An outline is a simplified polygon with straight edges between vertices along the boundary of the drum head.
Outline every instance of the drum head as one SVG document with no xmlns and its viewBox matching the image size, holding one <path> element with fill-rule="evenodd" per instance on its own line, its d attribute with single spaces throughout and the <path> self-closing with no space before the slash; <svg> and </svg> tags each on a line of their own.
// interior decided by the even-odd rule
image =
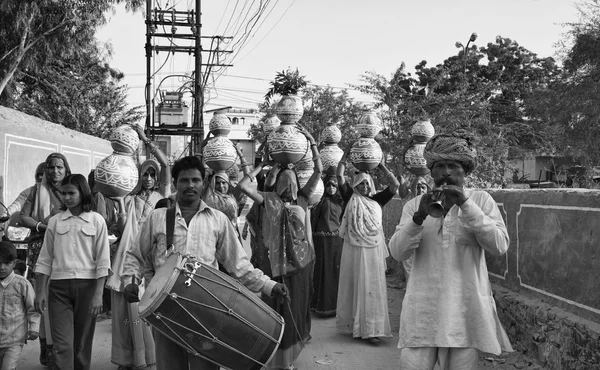
<svg viewBox="0 0 600 370">
<path fill-rule="evenodd" d="M 165 297 L 170 291 L 175 281 L 180 274 L 180 270 L 175 269 L 182 264 L 183 257 L 177 253 L 173 253 L 159 269 L 155 274 L 145 291 L 139 303 L 139 311 L 142 318 L 147 316 L 151 312 L 153 311 L 161 304 Z"/>
</svg>

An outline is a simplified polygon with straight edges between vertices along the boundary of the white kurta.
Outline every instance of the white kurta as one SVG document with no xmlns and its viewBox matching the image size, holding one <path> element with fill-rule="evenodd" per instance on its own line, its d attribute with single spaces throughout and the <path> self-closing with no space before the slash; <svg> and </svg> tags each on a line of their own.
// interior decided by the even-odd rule
<svg viewBox="0 0 600 370">
<path fill-rule="evenodd" d="M 404 207 L 400 223 L 390 241 L 389 246 L 392 256 L 399 262 L 413 256 L 412 270 L 402 308 L 398 348 L 413 347 L 468 347 L 495 354 L 513 350 L 499 320 L 489 280 L 484 251 L 496 256 L 505 254 L 509 245 L 508 233 L 496 203 L 488 192 L 464 190 L 468 198 L 461 207 L 453 206 L 444 219 L 427 217 L 421 226 L 414 223 L 412 218 L 418 207 L 421 195 L 410 201 Z"/>
</svg>

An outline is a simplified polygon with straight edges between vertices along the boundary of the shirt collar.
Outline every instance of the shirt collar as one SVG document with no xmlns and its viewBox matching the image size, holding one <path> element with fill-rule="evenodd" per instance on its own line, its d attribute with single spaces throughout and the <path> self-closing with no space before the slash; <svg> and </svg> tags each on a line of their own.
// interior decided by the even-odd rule
<svg viewBox="0 0 600 370">
<path fill-rule="evenodd" d="M 91 217 L 92 219 L 91 212 L 82 212 L 78 215 L 80 216 L 75 216 L 71 213 L 69 209 L 67 208 L 62 214 L 61 216 L 61 220 L 65 220 L 71 217 L 78 217 L 82 219 L 87 222 L 91 222 Z"/>
<path fill-rule="evenodd" d="M 5 288 L 6 288 L 14 278 L 16 273 L 12 272 L 0 283 L 4 289 Z"/>
<path fill-rule="evenodd" d="M 200 200 L 200 204 L 199 208 L 197 212 L 202 212 L 210 207 L 201 199 Z M 175 202 L 176 206 L 176 215 L 182 216 L 181 210 L 178 202 L 177 201 Z"/>
</svg>

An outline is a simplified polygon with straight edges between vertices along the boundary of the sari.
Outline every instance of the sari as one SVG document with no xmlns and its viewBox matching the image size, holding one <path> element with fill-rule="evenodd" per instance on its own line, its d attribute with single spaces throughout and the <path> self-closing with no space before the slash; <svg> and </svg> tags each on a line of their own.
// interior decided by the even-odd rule
<svg viewBox="0 0 600 370">
<path fill-rule="evenodd" d="M 223 179 L 229 183 L 229 176 L 223 171 L 217 171 L 210 178 L 207 185 L 203 191 L 202 198 L 209 207 L 219 210 L 225 214 L 232 223 L 236 231 L 238 230 L 237 221 L 239 207 L 238 206 L 238 201 L 233 194 L 232 186 L 230 183 L 227 194 L 223 194 L 215 189 L 216 178 Z"/>
<path fill-rule="evenodd" d="M 122 366 L 140 368 L 151 366 L 156 363 L 155 348 L 151 328 L 139 319 L 138 303 L 128 303 L 123 296 L 124 282 L 121 278 L 126 253 L 135 242 L 140 226 L 150 214 L 155 207 L 157 202 L 164 197 L 158 190 L 158 186 L 146 190 L 142 188 L 142 176 L 150 168 L 154 168 L 157 178 L 160 172 L 160 165 L 154 160 L 150 159 L 143 162 L 139 169 L 139 180 L 131 195 L 125 198 L 125 206 L 127 214 L 127 220 L 117 248 L 111 268 L 112 274 L 108 279 L 106 286 L 111 289 L 112 321 L 112 335 L 111 358 L 112 363 Z M 143 292 L 143 284 L 140 284 L 140 297 Z"/>
<path fill-rule="evenodd" d="M 261 193 L 264 199 L 263 203 L 262 228 L 264 247 L 268 252 L 268 259 L 259 268 L 274 280 L 284 284 L 289 292 L 290 301 L 283 301 L 263 295 L 262 299 L 280 314 L 284 319 L 286 324 L 280 345 L 268 366 L 280 368 L 287 368 L 297 359 L 310 335 L 311 318 L 310 309 L 310 299 L 312 295 L 312 274 L 314 257 L 310 221 L 310 213 L 308 209 L 308 198 L 297 195 L 297 181 L 292 170 L 280 171 L 276 186 L 276 191 Z M 290 190 L 292 201 L 285 203 L 281 196 L 285 190 Z"/>
<path fill-rule="evenodd" d="M 339 237 L 339 229 L 344 207 L 344 202 L 337 188 L 336 193 L 332 195 L 325 192 L 322 199 L 311 211 L 311 220 L 315 254 L 315 262 L 313 284 L 314 292 L 311 302 L 311 311 L 320 316 L 334 316 L 336 312 L 340 262 L 342 253 L 343 239 Z M 331 183 L 338 187 L 334 177 L 324 179 L 325 188 Z"/>
<path fill-rule="evenodd" d="M 356 186 L 365 180 L 369 181 L 372 191 L 374 188 L 371 176 L 365 173 L 358 173 L 353 180 L 352 189 L 346 189 L 346 193 L 351 193 L 339 230 L 339 234 L 343 239 L 343 249 L 341 258 L 337 305 L 336 325 L 340 332 L 352 333 L 353 337 L 366 339 L 384 337 L 392 337 L 389 317 L 387 295 L 387 282 L 385 276 L 385 259 L 389 254 L 384 237 L 382 223 L 382 206 L 393 197 L 393 193 L 387 189 L 376 195 L 369 194 L 365 196 L 356 191 Z"/>
</svg>

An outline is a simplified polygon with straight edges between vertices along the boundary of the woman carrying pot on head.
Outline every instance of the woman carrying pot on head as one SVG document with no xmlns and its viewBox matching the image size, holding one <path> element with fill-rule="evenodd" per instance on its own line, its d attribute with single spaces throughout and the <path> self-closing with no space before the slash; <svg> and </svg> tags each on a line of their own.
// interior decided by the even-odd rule
<svg viewBox="0 0 600 370">
<path fill-rule="evenodd" d="M 239 189 L 239 185 L 234 185 L 230 182 L 228 172 L 224 170 L 217 171 L 208 176 L 205 188 L 202 194 L 202 198 L 207 205 L 211 207 L 219 210 L 225 214 L 233 224 L 235 230 L 239 233 L 238 224 L 237 220 L 240 213 L 240 206 L 244 197 L 244 193 L 235 190 Z M 239 158 L 244 176 L 250 173 L 248 164 L 239 147 L 234 145 Z"/>
<path fill-rule="evenodd" d="M 312 274 L 314 255 L 308 206 L 308 199 L 314 193 L 322 171 L 322 165 L 314 138 L 303 128 L 299 130 L 309 139 L 315 165 L 314 172 L 303 188 L 299 190 L 297 175 L 294 169 L 284 168 L 278 172 L 274 192 L 260 192 L 251 184 L 262 169 L 264 163 L 258 166 L 240 181 L 239 186 L 254 202 L 264 206 L 264 217 L 262 221 L 262 234 L 264 246 L 268 251 L 268 262 L 258 267 L 274 280 L 285 284 L 289 292 L 289 301 L 278 301 L 263 296 L 263 300 L 283 316 L 286 324 L 281 342 L 269 366 L 276 369 L 294 369 L 293 363 L 299 355 L 306 341 L 310 338 L 310 298 L 312 294 Z"/>
<path fill-rule="evenodd" d="M 150 327 L 141 323 L 138 312 L 138 303 L 128 303 L 125 299 L 123 293 L 123 282 L 121 278 L 125 254 L 135 241 L 139 227 L 150 214 L 160 200 L 170 196 L 171 176 L 167 157 L 158 147 L 146 137 L 141 127 L 137 125 L 131 125 L 138 134 L 140 140 L 144 141 L 157 160 L 148 159 L 139 166 L 139 180 L 133 191 L 124 198 L 116 198 L 119 207 L 118 222 L 121 234 L 117 249 L 112 264 L 112 275 L 108 278 L 107 285 L 111 290 L 111 304 L 112 336 L 111 362 L 119 366 L 118 370 L 127 370 L 152 366 L 156 363 L 154 343 Z"/>
<path fill-rule="evenodd" d="M 32 233 L 28 247 L 28 253 L 27 262 L 31 272 L 36 263 L 43 244 L 44 236 L 49 220 L 52 216 L 61 212 L 60 210 L 63 205 L 62 197 L 60 192 L 62 179 L 71 174 L 70 167 L 66 158 L 62 153 L 52 153 L 46 158 L 45 165 L 46 167 L 42 179 L 31 192 L 20 212 L 21 221 L 21 225 L 31 229 Z M 49 328 L 48 315 L 43 315 L 40 325 L 40 348 L 41 348 L 39 360 L 42 365 L 51 367 L 54 366 L 54 359 L 52 351 L 50 333 L 45 330 Z"/>
<path fill-rule="evenodd" d="M 389 254 L 385 241 L 382 223 L 382 207 L 393 198 L 399 186 L 398 179 L 384 166 L 384 158 L 378 166 L 388 179 L 391 185 L 376 194 L 371 175 L 364 172 L 357 172 L 349 186 L 344 176 L 347 150 L 338 166 L 337 179 L 343 197 L 346 202 L 346 207 L 338 233 L 344 240 L 341 260 L 337 304 L 336 324 L 339 331 L 352 334 L 355 339 L 366 339 L 373 344 L 378 344 L 381 337 L 392 337 L 388 311 L 387 288 L 385 273 L 385 259 Z"/>
<path fill-rule="evenodd" d="M 339 237 L 339 227 L 341 222 L 344 206 L 344 202 L 338 188 L 338 184 L 335 174 L 329 174 L 323 180 L 326 189 L 321 200 L 311 211 L 311 221 L 315 253 L 315 263 L 313 283 L 314 291 L 311 301 L 311 311 L 320 316 L 335 316 L 336 312 L 340 263 L 343 243 L 343 239 Z"/>
</svg>

